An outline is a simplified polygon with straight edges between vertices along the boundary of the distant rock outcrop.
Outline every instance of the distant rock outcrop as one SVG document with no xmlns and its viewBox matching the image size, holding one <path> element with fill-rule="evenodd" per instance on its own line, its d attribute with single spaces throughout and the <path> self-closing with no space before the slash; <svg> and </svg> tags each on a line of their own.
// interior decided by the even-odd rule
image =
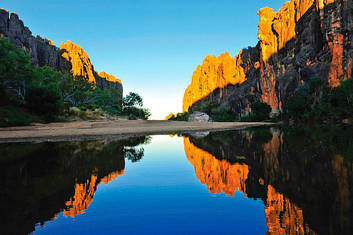
<svg viewBox="0 0 353 235">
<path fill-rule="evenodd" d="M 340 81 L 352 77 L 353 69 L 353 0 L 292 0 L 285 3 L 278 13 L 267 7 L 258 12 L 260 19 L 258 31 L 258 46 L 243 50 L 234 59 L 223 53 L 219 58 L 207 56 L 201 66 L 198 66 L 193 75 L 191 84 L 186 89 L 183 100 L 183 112 L 198 110 L 205 104 L 209 102 L 215 102 L 220 106 L 226 107 L 242 116 L 250 111 L 250 104 L 256 101 L 267 102 L 272 108 L 273 113 L 281 112 L 282 108 L 299 85 L 305 83 L 311 77 L 320 77 L 323 85 L 328 85 L 332 87 L 338 86 Z"/>
<path fill-rule="evenodd" d="M 49 66 L 58 71 L 65 73 L 71 72 L 74 76 L 81 76 L 96 84 L 98 88 L 105 89 L 111 87 L 117 89 L 122 96 L 123 92 L 123 89 L 121 80 L 116 78 L 112 75 L 102 72 L 99 74 L 95 71 L 88 55 L 81 47 L 69 41 L 60 45 L 58 49 L 50 39 L 44 39 L 40 36 L 34 37 L 30 31 L 19 18 L 16 13 L 9 14 L 9 11 L 4 9 L 0 9 L 0 38 L 6 37 L 18 47 L 23 49 L 27 54 L 31 55 L 33 64 L 37 66 Z"/>
</svg>

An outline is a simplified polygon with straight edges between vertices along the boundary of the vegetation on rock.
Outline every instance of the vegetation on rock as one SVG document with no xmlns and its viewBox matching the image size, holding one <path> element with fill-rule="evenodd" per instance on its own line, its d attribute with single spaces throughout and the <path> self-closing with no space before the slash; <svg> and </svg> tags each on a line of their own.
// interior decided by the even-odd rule
<svg viewBox="0 0 353 235">
<path fill-rule="evenodd" d="M 270 118 L 271 106 L 270 107 L 267 103 L 257 102 L 259 101 L 255 102 L 250 105 L 251 109 L 251 111 L 248 115 L 241 118 L 241 121 L 264 121 L 269 119 Z"/>
<path fill-rule="evenodd" d="M 174 115 L 175 114 L 170 114 L 165 118 L 166 120 L 175 121 L 188 121 L 188 119 L 190 115 L 190 113 L 186 112 L 184 113 L 178 113 Z"/>
<path fill-rule="evenodd" d="M 347 123 L 352 119 L 353 109 L 353 79 L 348 79 L 341 82 L 339 86 L 333 88 L 322 86 L 319 78 L 313 77 L 307 83 L 299 87 L 297 91 L 290 98 L 284 112 L 284 118 L 288 121 L 293 121 L 297 125 L 303 125 L 312 123 L 316 125 L 329 124 L 334 124 L 341 123 L 345 119 Z"/>
</svg>

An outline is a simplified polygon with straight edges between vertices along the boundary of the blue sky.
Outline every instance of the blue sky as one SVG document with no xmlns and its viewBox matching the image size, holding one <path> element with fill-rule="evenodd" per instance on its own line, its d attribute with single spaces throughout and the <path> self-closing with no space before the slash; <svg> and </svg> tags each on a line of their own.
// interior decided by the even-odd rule
<svg viewBox="0 0 353 235">
<path fill-rule="evenodd" d="M 132 91 L 139 93 L 144 99 L 145 106 L 151 109 L 153 115 L 151 119 L 158 119 L 163 118 L 171 112 L 177 112 L 182 110 L 182 99 L 185 89 L 190 82 L 192 74 L 197 65 L 202 63 L 203 58 L 208 55 L 218 55 L 229 50 L 231 55 L 237 54 L 240 49 L 257 44 L 257 26 L 258 20 L 257 11 L 261 8 L 268 6 L 277 10 L 284 4 L 285 0 L 274 0 L 270 1 L 260 0 L 237 1 L 233 0 L 59 0 L 2 0 L 0 7 L 18 13 L 20 17 L 31 30 L 34 35 L 41 35 L 54 41 L 57 46 L 62 41 L 70 40 L 81 46 L 89 55 L 97 71 L 104 71 L 112 74 L 122 79 L 125 93 Z"/>
</svg>

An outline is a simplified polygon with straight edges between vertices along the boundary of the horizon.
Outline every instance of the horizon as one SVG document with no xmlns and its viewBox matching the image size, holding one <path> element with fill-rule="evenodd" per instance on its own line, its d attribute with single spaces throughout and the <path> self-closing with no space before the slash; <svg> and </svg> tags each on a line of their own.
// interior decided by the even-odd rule
<svg viewBox="0 0 353 235">
<path fill-rule="evenodd" d="M 107 0 L 100 4 L 81 0 L 71 4 L 66 0 L 59 3 L 53 1 L 49 4 L 40 4 L 42 0 L 38 1 L 35 10 L 29 2 L 15 1 L 2 3 L 2 8 L 8 9 L 12 13 L 16 12 L 27 27 L 32 31 L 33 35 L 38 35 L 51 40 L 58 46 L 63 42 L 70 41 L 82 47 L 87 53 L 97 71 L 104 71 L 122 80 L 125 95 L 132 91 L 140 94 L 144 102 L 144 106 L 150 109 L 152 113 L 151 119 L 162 119 L 170 113 L 182 112 L 182 101 L 185 90 L 189 84 L 194 71 L 207 55 L 218 55 L 228 52 L 234 57 L 241 49 L 256 45 L 258 40 L 257 33 L 258 16 L 257 11 L 264 7 L 271 7 L 276 11 L 284 4 L 284 0 L 252 2 L 238 4 L 228 0 L 216 1 L 205 3 L 197 0 L 191 3 L 167 2 L 156 0 L 148 3 L 140 1 L 118 2 Z M 236 11 L 240 14 L 230 14 Z M 80 13 L 79 9 L 86 9 Z"/>
</svg>

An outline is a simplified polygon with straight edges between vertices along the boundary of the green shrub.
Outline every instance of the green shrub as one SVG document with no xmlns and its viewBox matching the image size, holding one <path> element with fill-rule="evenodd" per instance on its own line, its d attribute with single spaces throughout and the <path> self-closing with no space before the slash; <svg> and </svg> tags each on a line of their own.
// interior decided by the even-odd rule
<svg viewBox="0 0 353 235">
<path fill-rule="evenodd" d="M 320 86 L 320 79 L 316 78 L 311 78 L 307 84 L 299 87 L 297 91 L 288 101 L 284 111 L 284 117 L 288 120 L 293 120 L 295 124 L 299 125 L 312 123 L 318 125 L 329 123 L 339 123 L 344 119 L 352 118 L 353 110 L 353 79 L 348 79 L 341 82 L 340 86 L 332 88 L 328 87 Z"/>
<path fill-rule="evenodd" d="M 232 122 L 236 120 L 236 115 L 230 110 L 224 107 L 220 108 L 214 108 L 212 109 L 210 114 L 209 114 L 212 120 L 216 122 Z"/>
<path fill-rule="evenodd" d="M 32 121 L 32 119 L 31 115 L 22 109 L 21 108 L 13 107 L 1 107 L 0 110 L 0 125 L 1 127 L 18 126 L 30 125 Z"/>
<path fill-rule="evenodd" d="M 190 115 L 190 113 L 186 112 L 184 113 L 178 113 L 169 117 L 170 118 L 166 120 L 175 121 L 188 121 L 188 119 Z"/>
<path fill-rule="evenodd" d="M 47 121 L 51 121 L 55 119 L 59 115 L 63 109 L 63 103 L 61 99 L 60 93 L 57 86 L 53 83 L 45 84 L 34 83 L 28 90 L 26 97 L 26 102 L 27 100 L 26 107 L 32 112 L 43 117 Z"/>
<path fill-rule="evenodd" d="M 272 109 L 271 110 L 271 105 L 270 107 L 267 103 L 257 102 L 259 101 L 255 102 L 250 105 L 251 109 L 251 111 L 248 115 L 241 118 L 240 121 L 245 122 L 254 122 L 267 120 L 270 118 L 269 116 Z"/>
<path fill-rule="evenodd" d="M 211 116 L 211 115 L 215 109 L 218 109 L 219 105 L 216 101 L 209 101 L 202 105 L 201 110 L 200 108 L 200 112 L 202 112 L 206 113 Z"/>
<path fill-rule="evenodd" d="M 133 114 L 129 114 L 128 119 L 129 120 L 137 120 L 138 118 Z"/>
</svg>

